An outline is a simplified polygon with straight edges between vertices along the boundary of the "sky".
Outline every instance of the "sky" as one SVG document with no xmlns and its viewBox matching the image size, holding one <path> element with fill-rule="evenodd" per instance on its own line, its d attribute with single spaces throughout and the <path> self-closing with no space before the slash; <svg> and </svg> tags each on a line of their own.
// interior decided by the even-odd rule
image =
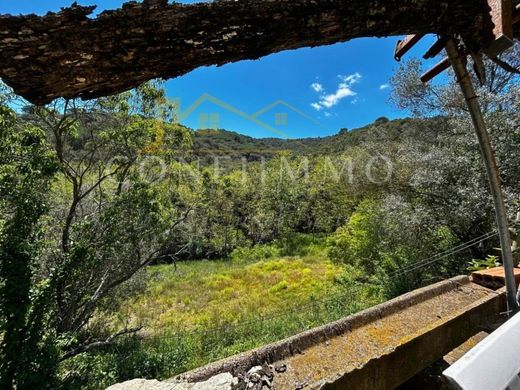
<svg viewBox="0 0 520 390">
<path fill-rule="evenodd" d="M 407 112 L 398 110 L 389 100 L 391 89 L 389 81 L 399 64 L 392 57 L 398 37 L 384 38 L 365 38 L 334 45 L 280 52 L 254 61 L 243 61 L 218 67 L 203 67 L 165 83 L 168 97 L 178 103 L 178 121 L 192 128 L 221 128 L 256 137 L 273 137 L 290 138 L 317 137 L 335 134 L 342 128 L 354 129 L 366 125 L 383 116 L 393 119 L 409 116 Z M 48 11 L 56 11 L 71 4 L 72 0 L 0 0 L 0 14 L 44 14 Z M 79 0 L 80 5 L 97 5 L 96 12 L 120 7 L 124 0 Z M 414 49 L 409 57 L 422 55 L 434 39 L 427 37 Z M 180 1 L 186 3 L 193 3 L 197 1 Z"/>
</svg>

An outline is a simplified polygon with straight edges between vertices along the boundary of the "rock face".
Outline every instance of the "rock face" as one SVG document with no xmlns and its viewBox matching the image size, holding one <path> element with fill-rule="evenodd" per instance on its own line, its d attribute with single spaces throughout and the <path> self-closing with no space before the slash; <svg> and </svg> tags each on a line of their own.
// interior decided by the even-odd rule
<svg viewBox="0 0 520 390">
<path fill-rule="evenodd" d="M 73 97 L 92 98 L 124 91 L 153 78 L 170 78 L 182 75 L 200 66 L 217 65 L 247 59 L 254 59 L 284 50 L 310 46 L 326 45 L 361 37 L 432 33 L 446 34 L 463 33 L 482 40 L 484 35 L 491 37 L 492 25 L 488 6 L 485 0 L 268 0 L 215 1 L 192 4 L 169 3 L 165 0 L 148 0 L 143 3 L 130 2 L 113 11 L 106 11 L 94 18 L 88 18 L 95 7 L 76 6 L 43 16 L 29 15 L 22 16 L 0 15 L 0 77 L 18 93 L 35 104 L 47 103 L 58 97 Z"/>
<path fill-rule="evenodd" d="M 171 390 L 175 389 L 180 390 L 183 388 L 177 387 L 172 387 L 175 385 L 162 382 L 155 380 L 135 379 L 125 382 L 116 384 L 107 388 L 106 390 Z"/>
<path fill-rule="evenodd" d="M 235 386 L 234 390 L 274 390 L 273 383 L 272 385 L 274 375 L 272 369 L 273 367 L 265 364 L 262 366 L 256 366 L 252 368 L 244 375 L 239 375 L 239 383 Z"/>
<path fill-rule="evenodd" d="M 186 390 L 232 390 L 237 383 L 238 383 L 238 379 L 233 377 L 230 373 L 224 373 L 213 377 L 204 382 L 202 382 L 191 384 L 184 384 L 189 386 L 192 385 L 191 387 L 185 387 Z M 178 390 L 185 390 L 182 387 Z"/>
<path fill-rule="evenodd" d="M 188 382 L 176 380 L 160 382 L 156 380 L 136 379 L 113 385 L 105 390 L 275 390 L 272 385 L 273 375 L 272 367 L 265 365 L 263 366 L 256 366 L 252 368 L 244 375 L 240 375 L 236 377 L 229 373 L 222 373 L 214 376 L 203 382 Z"/>
<path fill-rule="evenodd" d="M 230 373 L 222 373 L 211 378 L 206 381 L 197 383 L 177 382 L 161 382 L 156 380 L 136 379 L 113 385 L 105 390 L 233 390 L 238 383 L 238 378 L 234 378 Z"/>
</svg>

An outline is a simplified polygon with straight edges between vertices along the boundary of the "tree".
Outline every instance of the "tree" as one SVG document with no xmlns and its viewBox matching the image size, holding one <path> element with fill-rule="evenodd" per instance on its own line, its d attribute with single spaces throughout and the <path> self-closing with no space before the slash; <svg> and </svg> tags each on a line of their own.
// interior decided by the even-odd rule
<svg viewBox="0 0 520 390">
<path fill-rule="evenodd" d="M 57 101 L 46 107 L 27 106 L 18 118 L 9 109 L 1 108 L 0 211 L 0 246 L 2 257 L 0 276 L 2 312 L 2 388 L 14 386 L 49 385 L 58 362 L 110 343 L 120 335 L 138 330 L 125 324 L 121 330 L 103 324 L 103 312 L 115 309 L 120 298 L 131 292 L 137 275 L 156 258 L 190 210 L 178 210 L 165 186 L 162 168 L 173 155 L 180 155 L 191 146 L 191 135 L 182 127 L 175 125 L 162 89 L 157 84 L 146 84 L 134 91 L 84 104 L 71 100 Z"/>
<path fill-rule="evenodd" d="M 33 126 L 16 127 L 14 112 L 4 106 L 0 106 L 0 331 L 1 335 L 0 354 L 0 389 L 25 388 L 50 385 L 56 362 L 56 352 L 49 340 L 45 322 L 51 319 L 44 307 L 49 304 L 46 283 L 34 283 L 36 267 L 41 256 L 40 238 L 42 233 L 40 221 L 48 210 L 47 197 L 57 166 L 54 156 L 42 130 Z"/>
<path fill-rule="evenodd" d="M 62 275 L 56 282 L 56 306 L 57 316 L 55 326 L 57 334 L 71 337 L 72 342 L 66 346 L 62 359 L 104 344 L 104 340 L 111 339 L 112 335 L 106 335 L 101 341 L 83 330 L 92 321 L 95 311 L 110 303 L 122 284 L 129 290 L 129 281 L 158 255 L 177 225 L 186 217 L 175 209 L 162 186 L 163 166 L 173 154 L 182 155 L 184 149 L 190 147 L 191 137 L 184 129 L 171 122 L 173 118 L 162 89 L 153 84 L 145 84 L 134 91 L 113 97 L 95 100 L 86 105 L 73 101 L 55 102 L 51 107 L 32 108 L 27 119 L 45 129 L 55 149 L 59 164 L 61 189 L 56 195 L 63 198 L 54 204 L 53 214 L 49 216 L 48 224 L 55 227 L 56 246 L 49 247 L 44 268 L 55 268 L 62 271 Z M 125 327 L 116 334 L 134 331 Z M 154 164 L 157 158 L 164 163 Z"/>
<path fill-rule="evenodd" d="M 308 159 L 293 157 L 288 153 L 284 153 L 267 163 L 261 178 L 257 213 L 255 217 L 262 242 L 278 239 L 285 243 L 290 234 L 305 224 L 305 214 L 308 209 L 305 188 L 308 178 Z"/>
<path fill-rule="evenodd" d="M 420 76 L 424 70 L 419 59 L 411 59 L 401 65 L 391 79 L 392 89 L 391 100 L 398 108 L 409 111 L 416 117 L 442 114 L 460 117 L 467 113 L 467 106 L 460 92 L 457 88 L 458 86 L 451 70 L 449 72 L 448 82 L 440 84 L 436 83 L 424 83 L 420 81 Z M 480 85 L 477 91 L 484 113 L 499 111 L 510 111 L 515 103 L 515 93 L 518 89 L 519 75 L 505 69 L 488 59 L 485 59 L 486 77 L 486 83 L 481 85 L 472 72 L 475 85 Z M 516 40 L 514 46 L 502 54 L 501 59 L 516 69 L 520 68 L 520 45 Z"/>
<path fill-rule="evenodd" d="M 376 269 L 377 265 L 381 263 L 380 252 L 383 245 L 383 236 L 382 232 L 383 226 L 382 216 L 380 210 L 380 206 L 377 201 L 367 198 L 359 204 L 346 225 L 339 228 L 328 240 L 327 244 L 329 248 L 329 257 L 337 262 L 341 262 L 362 270 L 369 275 L 374 274 Z"/>
<path fill-rule="evenodd" d="M 347 156 L 327 156 L 314 157 L 310 162 L 309 182 L 306 187 L 307 205 L 308 209 L 306 213 L 307 217 L 307 226 L 305 227 L 308 232 L 329 233 L 333 232 L 339 227 L 345 223 L 352 212 L 356 201 L 352 193 L 352 160 Z"/>
<path fill-rule="evenodd" d="M 440 221 L 450 227 L 454 234 L 463 241 L 480 234 L 487 233 L 494 225 L 492 204 L 485 175 L 479 153 L 477 140 L 472 131 L 465 104 L 455 81 L 451 79 L 447 84 L 422 84 L 417 77 L 420 70 L 419 62 L 413 60 L 401 67 L 392 80 L 393 89 L 393 99 L 399 107 L 408 109 L 417 115 L 429 115 L 442 114 L 435 127 L 428 127 L 409 135 L 414 141 L 403 145 L 401 160 L 403 164 L 414 167 L 409 185 L 404 187 L 407 199 L 421 198 L 424 203 L 429 205 L 432 220 Z M 478 93 L 482 101 L 493 143 L 497 154 L 511 217 L 516 214 L 513 209 L 515 200 L 520 192 L 516 178 L 519 172 L 513 157 L 520 151 L 518 141 L 518 112 L 516 108 L 518 93 L 518 76 L 503 69 L 490 61 L 486 61 L 486 65 L 488 82 L 479 88 Z M 516 45 L 503 55 L 503 59 L 515 66 L 520 66 L 519 55 L 520 45 Z M 476 257 L 483 253 L 474 253 Z"/>
</svg>

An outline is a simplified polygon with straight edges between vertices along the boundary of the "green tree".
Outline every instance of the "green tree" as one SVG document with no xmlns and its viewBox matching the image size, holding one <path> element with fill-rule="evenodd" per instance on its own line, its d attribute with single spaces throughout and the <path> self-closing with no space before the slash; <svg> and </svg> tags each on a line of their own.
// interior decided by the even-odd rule
<svg viewBox="0 0 520 390">
<path fill-rule="evenodd" d="M 1 312 L 0 329 L 1 336 L 0 353 L 0 389 L 16 388 L 45 387 L 50 384 L 57 360 L 56 352 L 49 343 L 49 335 L 44 323 L 49 319 L 48 312 L 44 309 L 49 303 L 45 298 L 46 283 L 34 283 L 35 276 L 34 270 L 41 255 L 41 249 L 38 238 L 42 233 L 39 222 L 47 210 L 47 194 L 57 168 L 56 160 L 42 130 L 32 126 L 15 126 L 15 114 L 8 108 L 0 105 L 0 308 Z"/>
<path fill-rule="evenodd" d="M 174 232 L 172 228 L 185 218 L 175 207 L 164 188 L 165 168 L 174 155 L 182 156 L 191 144 L 191 136 L 185 129 L 173 123 L 172 110 L 164 96 L 164 90 L 150 82 L 130 92 L 81 104 L 75 101 L 58 101 L 47 107 L 28 107 L 25 120 L 44 129 L 55 151 L 60 172 L 58 185 L 53 193 L 53 207 L 47 218 L 49 244 L 39 271 L 44 278 L 49 277 L 48 270 L 55 269 L 59 271 L 54 279 L 56 318 L 53 325 L 58 335 L 62 338 L 62 360 L 108 343 L 113 334 L 122 334 L 135 331 L 138 327 L 127 327 L 114 331 L 102 326 L 93 316 L 96 311 L 117 308 L 118 296 L 123 293 L 122 284 L 126 294 L 139 285 L 137 275 L 157 257 Z"/>
<path fill-rule="evenodd" d="M 164 166 L 175 156 L 182 156 L 191 146 L 191 134 L 173 122 L 172 109 L 159 85 L 150 83 L 128 93 L 84 103 L 70 100 L 57 101 L 46 107 L 27 106 L 18 118 L 12 111 L 2 107 L 0 126 L 0 212 L 0 247 L 2 260 L 0 270 L 2 345 L 2 388 L 24 388 L 36 383 L 40 387 L 51 386 L 51 379 L 58 362 L 110 343 L 118 336 L 138 329 L 127 324 L 121 329 L 114 329 L 103 324 L 103 312 L 114 310 L 121 299 L 139 285 L 137 275 L 158 256 L 165 244 L 175 232 L 175 226 L 186 218 L 186 210 L 178 210 L 165 183 Z"/>
<path fill-rule="evenodd" d="M 339 228 L 334 234 L 330 236 L 327 242 L 329 249 L 329 257 L 336 261 L 344 263 L 363 270 L 367 275 L 374 274 L 377 266 L 381 264 L 381 258 L 380 256 L 383 244 L 383 224 L 380 207 L 377 201 L 370 199 L 365 199 L 359 204 L 346 225 Z"/>
</svg>

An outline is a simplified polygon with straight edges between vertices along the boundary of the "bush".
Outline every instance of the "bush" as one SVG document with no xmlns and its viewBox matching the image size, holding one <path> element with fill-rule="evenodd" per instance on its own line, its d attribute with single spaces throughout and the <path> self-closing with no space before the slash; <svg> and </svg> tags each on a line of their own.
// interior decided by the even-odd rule
<svg viewBox="0 0 520 390">
<path fill-rule="evenodd" d="M 368 274 L 374 273 L 378 262 L 380 261 L 379 248 L 381 241 L 381 223 L 380 208 L 377 202 L 369 199 L 360 203 L 356 210 L 352 215 L 347 225 L 341 227 L 327 239 L 327 246 L 328 254 L 331 260 L 353 266 L 358 267 Z"/>
<path fill-rule="evenodd" d="M 499 259 L 497 256 L 489 255 L 484 259 L 474 259 L 469 262 L 469 267 L 468 265 L 467 271 L 471 272 L 484 270 L 487 269 L 499 266 L 500 264 Z"/>
<path fill-rule="evenodd" d="M 361 202 L 347 224 L 341 227 L 327 239 L 327 250 L 329 258 L 333 261 L 345 264 L 354 270 L 356 280 L 377 282 L 382 286 L 387 298 L 391 298 L 440 279 L 457 275 L 464 271 L 464 262 L 460 261 L 462 254 L 455 257 L 440 258 L 434 263 L 414 267 L 414 264 L 453 247 L 460 243 L 448 227 L 441 225 L 436 226 L 432 224 L 429 214 L 415 206 L 392 197 L 387 197 L 379 201 L 367 199 Z"/>
<path fill-rule="evenodd" d="M 257 245 L 250 247 L 239 247 L 233 250 L 230 257 L 233 262 L 252 262 L 274 258 L 280 256 L 280 249 L 274 245 L 265 244 L 261 245 Z"/>
<path fill-rule="evenodd" d="M 277 242 L 280 247 L 281 255 L 286 256 L 315 256 L 317 257 L 322 255 L 325 249 L 326 239 L 326 235 L 322 234 L 303 234 L 291 234 L 284 239 Z"/>
</svg>

